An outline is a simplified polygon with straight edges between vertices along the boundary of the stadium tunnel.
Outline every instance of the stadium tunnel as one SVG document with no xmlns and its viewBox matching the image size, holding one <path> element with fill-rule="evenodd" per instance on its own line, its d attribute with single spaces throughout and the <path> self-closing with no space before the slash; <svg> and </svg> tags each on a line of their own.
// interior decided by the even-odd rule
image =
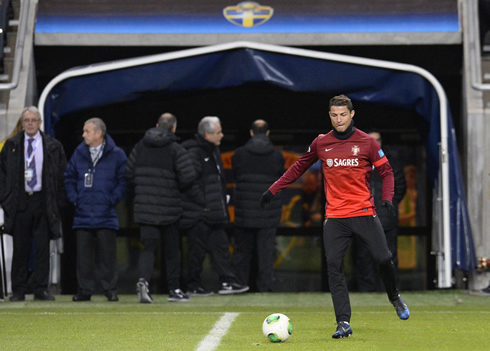
<svg viewBox="0 0 490 351">
<path fill-rule="evenodd" d="M 251 43 L 234 43 L 112 62 L 72 69 L 59 75 L 48 84 L 41 95 L 39 106 L 43 115 L 44 129 L 62 142 L 69 157 L 80 142 L 84 120 L 96 116 L 103 118 L 111 135 L 119 146 L 128 154 L 147 129 L 154 126 L 159 115 L 164 112 L 171 112 L 178 117 L 177 135 L 184 140 L 194 135 L 200 118 L 208 115 L 220 117 L 225 135 L 221 148 L 224 153 L 244 144 L 249 137 L 248 131 L 252 121 L 261 117 L 270 123 L 272 142 L 280 146 L 306 147 L 318 134 L 328 132 L 331 128 L 327 113 L 329 99 L 334 95 L 345 94 L 353 100 L 356 112 L 355 125 L 361 129 L 375 128 L 383 132 L 386 143 L 402 143 L 412 146 L 421 145 L 426 159 L 428 204 L 434 186 L 440 177 L 439 146 L 441 140 L 439 100 L 434 88 L 426 78 L 412 72 L 406 72 L 385 68 L 359 65 L 349 60 L 349 56 L 337 55 L 339 61 L 316 58 L 313 51 L 286 48 L 281 52 L 274 52 L 272 45 L 255 45 Z M 452 267 L 469 271 L 475 267 L 475 255 L 466 207 L 455 136 L 450 115 L 448 111 L 449 172 L 451 199 L 451 239 Z M 431 209 L 428 205 L 426 229 L 431 227 Z M 130 231 L 131 222 L 121 226 Z"/>
</svg>

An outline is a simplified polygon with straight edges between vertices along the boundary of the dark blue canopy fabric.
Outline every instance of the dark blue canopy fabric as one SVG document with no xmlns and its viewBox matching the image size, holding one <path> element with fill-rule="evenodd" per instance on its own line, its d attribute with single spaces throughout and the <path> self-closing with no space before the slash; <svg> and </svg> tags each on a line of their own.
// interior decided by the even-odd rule
<svg viewBox="0 0 490 351">
<path fill-rule="evenodd" d="M 44 108 L 45 130 L 51 134 L 57 121 L 65 115 L 90 108 L 137 100 L 148 94 L 163 96 L 174 92 L 231 88 L 254 82 L 262 82 L 285 89 L 305 93 L 324 93 L 332 96 L 342 92 L 354 100 L 394 107 L 414 112 L 420 118 L 419 131 L 426 144 L 430 179 L 435 183 L 439 170 L 440 118 L 439 99 L 433 86 L 422 76 L 414 73 L 278 53 L 246 48 L 200 55 L 82 76 L 73 77 L 60 82 L 48 94 Z M 452 253 L 453 266 L 471 272 L 476 266 L 476 257 L 469 222 L 452 118 L 448 115 L 449 139 L 449 151 Z"/>
</svg>

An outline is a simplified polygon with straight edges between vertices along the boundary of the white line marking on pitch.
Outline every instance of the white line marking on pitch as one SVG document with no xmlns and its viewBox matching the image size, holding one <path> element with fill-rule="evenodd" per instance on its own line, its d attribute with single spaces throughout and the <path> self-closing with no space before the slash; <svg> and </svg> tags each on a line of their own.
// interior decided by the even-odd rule
<svg viewBox="0 0 490 351">
<path fill-rule="evenodd" d="M 216 322 L 212 329 L 208 334 L 199 344 L 196 351 L 212 351 L 218 347 L 222 338 L 227 332 L 236 318 L 238 317 L 239 313 L 229 313 L 227 312 Z"/>
</svg>

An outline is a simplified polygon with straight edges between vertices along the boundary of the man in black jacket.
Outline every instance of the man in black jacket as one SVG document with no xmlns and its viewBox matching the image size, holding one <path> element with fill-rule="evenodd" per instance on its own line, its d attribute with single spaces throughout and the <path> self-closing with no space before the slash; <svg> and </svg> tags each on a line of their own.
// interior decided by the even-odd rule
<svg viewBox="0 0 490 351">
<path fill-rule="evenodd" d="M 169 113 L 164 113 L 158 120 L 156 127 L 148 130 L 143 138 L 134 148 L 129 157 L 126 170 L 126 177 L 135 187 L 134 221 L 141 225 L 140 234 L 144 249 L 140 256 L 139 263 L 139 270 L 140 278 L 137 284 L 137 291 L 140 303 L 153 303 L 149 290 L 148 283 L 152 275 L 155 258 L 155 253 L 160 241 L 160 236 L 163 236 L 169 294 L 169 302 L 185 302 L 189 300 L 187 295 L 180 288 L 181 266 L 180 235 L 178 227 L 178 221 L 183 211 L 181 201 L 181 190 L 190 185 L 195 179 L 195 172 L 188 154 L 184 148 L 177 143 L 178 139 L 175 135 L 177 124 L 177 118 Z"/>
<path fill-rule="evenodd" d="M 266 120 L 257 120 L 252 125 L 250 131 L 251 139 L 243 146 L 237 149 L 232 158 L 232 167 L 236 183 L 235 202 L 235 249 L 233 257 L 234 271 L 238 278 L 239 283 L 246 285 L 249 281 L 251 259 L 255 250 L 258 262 L 258 271 L 256 286 L 258 292 L 271 292 L 274 278 L 274 259 L 276 230 L 280 223 L 282 211 L 282 206 L 280 196 L 275 196 L 267 208 L 261 209 L 259 203 L 261 196 L 275 180 L 283 174 L 285 161 L 281 152 L 275 149 L 268 136 L 270 132 Z"/>
<path fill-rule="evenodd" d="M 198 177 L 192 187 L 186 194 L 184 205 L 184 214 L 181 221 L 181 227 L 187 230 L 189 259 L 188 295 L 193 296 L 210 296 L 212 292 L 205 290 L 201 280 L 201 273 L 206 252 L 209 251 L 215 268 L 219 276 L 220 284 L 219 294 L 233 294 L 245 292 L 250 287 L 237 284 L 231 266 L 227 235 L 225 231 L 225 226 L 228 222 L 228 215 L 226 193 L 226 181 L 223 171 L 223 166 L 219 146 L 223 136 L 220 120 L 216 117 L 203 117 L 198 126 L 198 134 L 192 139 L 186 141 L 182 144 L 189 152 Z"/>
<path fill-rule="evenodd" d="M 40 131 L 42 121 L 39 111 L 36 107 L 32 106 L 24 109 L 21 115 L 24 131 L 7 140 L 0 156 L 0 203 L 4 211 L 5 220 L 4 227 L 6 233 L 11 233 L 13 237 L 13 256 L 11 276 L 13 294 L 9 301 L 24 301 L 27 287 L 29 260 L 32 251 L 31 240 L 34 244 L 35 253 L 34 262 L 34 276 L 35 280 L 34 299 L 51 301 L 55 299 L 48 291 L 50 261 L 50 239 L 56 239 L 62 236 L 60 209 L 66 204 L 66 198 L 63 182 L 63 175 L 66 165 L 66 158 L 61 143 Z"/>
<path fill-rule="evenodd" d="M 398 225 L 398 214 L 396 211 L 394 218 L 390 213 L 388 209 L 381 204 L 382 186 L 382 180 L 376 169 L 373 169 L 370 181 L 370 187 L 376 208 L 376 212 L 381 222 L 387 241 L 388 246 L 393 256 L 392 260 L 396 268 L 398 267 L 397 245 Z M 361 292 L 372 292 L 376 291 L 381 292 L 385 290 L 382 282 L 377 271 L 377 267 L 365 245 L 356 237 L 354 237 L 356 252 L 355 257 L 357 289 Z M 402 167 L 398 164 L 396 160 L 387 153 L 387 157 L 393 169 L 395 183 L 394 186 L 394 194 L 392 202 L 397 210 L 399 204 L 406 192 L 406 186 L 405 175 Z M 382 142 L 381 133 L 375 130 L 371 130 L 368 134 L 376 139 L 381 148 Z"/>
</svg>

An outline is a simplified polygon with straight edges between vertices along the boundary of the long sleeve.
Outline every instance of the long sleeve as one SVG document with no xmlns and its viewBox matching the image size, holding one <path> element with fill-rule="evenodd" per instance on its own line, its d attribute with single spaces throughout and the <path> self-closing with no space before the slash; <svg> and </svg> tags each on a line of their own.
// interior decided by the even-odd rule
<svg viewBox="0 0 490 351">
<path fill-rule="evenodd" d="M 306 153 L 288 169 L 284 175 L 279 178 L 269 189 L 270 192 L 275 195 L 282 190 L 288 186 L 293 183 L 302 175 L 318 160 L 317 147 L 317 137 L 312 143 Z"/>
</svg>

